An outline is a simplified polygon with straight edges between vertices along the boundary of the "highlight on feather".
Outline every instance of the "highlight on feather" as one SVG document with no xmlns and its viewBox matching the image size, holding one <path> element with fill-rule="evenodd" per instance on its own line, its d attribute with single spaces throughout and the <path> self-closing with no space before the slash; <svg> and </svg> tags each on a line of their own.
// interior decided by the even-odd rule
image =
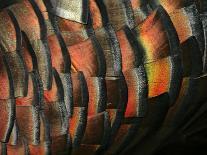
<svg viewBox="0 0 207 155">
<path fill-rule="evenodd" d="M 63 18 L 67 19 L 81 23 L 87 23 L 88 15 L 88 0 L 77 0 L 79 1 L 74 0 L 70 1 L 70 2 L 66 0 L 62 0 L 58 1 L 51 0 L 52 8 L 51 8 L 54 14 Z"/>
<path fill-rule="evenodd" d="M 125 118 L 144 117 L 147 109 L 147 105 L 148 91 L 147 79 L 144 67 L 143 66 L 139 66 L 139 68 L 137 68 L 124 72 L 124 74 L 126 81 L 128 89 L 128 99 L 125 114 Z"/>
<path fill-rule="evenodd" d="M 105 78 L 99 77 L 90 77 L 86 79 L 88 90 L 89 95 L 88 110 L 88 117 L 94 115 L 95 115 L 101 112 L 105 111 L 107 98 L 106 97 L 106 85 L 104 79 Z"/>
<path fill-rule="evenodd" d="M 73 91 L 72 82 L 72 78 L 70 73 L 59 73 L 60 79 L 63 86 L 64 102 L 67 112 L 68 117 L 71 117 L 72 116 L 73 100 Z"/>
<path fill-rule="evenodd" d="M 161 94 L 165 92 L 169 92 L 170 98 L 171 96 L 172 104 L 176 99 L 180 88 L 182 77 L 182 71 L 180 67 L 181 62 L 180 57 L 179 40 L 175 29 L 170 18 L 167 14 L 163 7 L 160 7 L 150 15 L 144 22 L 139 25 L 134 29 L 136 33 L 137 42 L 137 46 L 140 52 L 143 56 L 143 61 L 146 69 L 148 81 L 149 91 L 149 97 L 154 97 Z M 158 80 L 153 75 L 152 77 L 152 73 L 158 75 Z M 160 69 L 156 68 L 156 66 L 160 66 Z M 166 64 L 166 68 L 163 70 L 163 68 Z M 158 73 L 159 69 L 161 71 Z M 153 81 L 150 80 L 153 79 Z"/>
<path fill-rule="evenodd" d="M 179 47 L 178 49 L 179 44 L 175 29 L 170 18 L 165 12 L 165 10 L 161 7 L 156 11 L 155 11 L 142 23 L 135 28 L 135 30 L 137 33 L 137 39 L 139 43 L 143 46 L 144 50 L 144 59 L 146 63 L 149 63 L 166 57 L 171 55 L 172 56 L 179 54 Z M 177 48 L 177 54 L 176 52 L 175 54 L 176 50 Z M 169 35 L 172 34 L 174 35 Z"/>
</svg>

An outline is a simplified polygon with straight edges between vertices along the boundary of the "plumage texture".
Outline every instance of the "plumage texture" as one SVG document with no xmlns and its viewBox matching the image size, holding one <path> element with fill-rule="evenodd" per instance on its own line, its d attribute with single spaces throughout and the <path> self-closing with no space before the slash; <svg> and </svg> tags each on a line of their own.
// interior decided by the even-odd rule
<svg viewBox="0 0 207 155">
<path fill-rule="evenodd" d="M 55 154 L 88 155 L 99 154 L 114 155 L 119 154 L 123 155 L 130 154 L 152 155 L 169 143 L 173 142 L 176 136 L 178 141 L 181 139 L 185 141 L 193 139 L 195 135 L 206 137 L 206 126 L 207 94 L 207 3 L 203 0 L 108 0 L 9 0 L 4 2 L 0 0 L 0 144 L 0 154 L 16 155 L 32 155 Z M 200 138 L 203 143 L 207 143 L 207 141 Z"/>
</svg>

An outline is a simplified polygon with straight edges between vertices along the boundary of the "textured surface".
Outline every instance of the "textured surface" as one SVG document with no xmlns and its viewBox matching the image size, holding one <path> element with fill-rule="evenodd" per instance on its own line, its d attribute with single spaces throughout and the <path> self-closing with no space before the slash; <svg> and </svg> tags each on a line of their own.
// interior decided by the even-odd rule
<svg viewBox="0 0 207 155">
<path fill-rule="evenodd" d="M 6 1 L 0 0 L 0 145 L 0 154 L 17 155 L 41 155 L 46 154 L 63 155 L 92 155 L 97 154 L 116 155 L 141 154 L 139 155 L 169 154 L 174 152 L 163 151 L 173 145 L 180 147 L 183 143 L 190 147 L 202 146 L 207 144 L 206 135 L 207 83 L 207 4 L 205 0 L 96 0 L 28 0 Z M 206 154 L 206 150 L 199 149 Z"/>
</svg>

